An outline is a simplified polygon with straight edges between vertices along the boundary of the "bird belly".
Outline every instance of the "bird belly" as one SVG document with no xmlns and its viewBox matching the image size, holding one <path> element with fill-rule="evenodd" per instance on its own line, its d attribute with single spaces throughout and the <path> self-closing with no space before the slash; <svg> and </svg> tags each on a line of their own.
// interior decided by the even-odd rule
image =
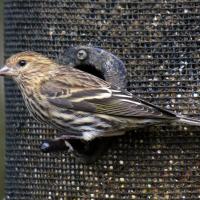
<svg viewBox="0 0 200 200">
<path fill-rule="evenodd" d="M 124 134 L 126 130 L 128 130 L 132 128 L 139 127 L 145 123 L 148 124 L 150 120 L 144 120 L 140 119 L 117 117 L 108 115 L 100 114 L 89 113 L 85 112 L 69 110 L 52 110 L 51 112 L 50 110 L 51 116 L 51 121 L 53 126 L 60 130 L 62 134 L 66 134 L 71 136 L 73 137 L 74 136 L 88 141 L 98 137 L 108 137 L 113 136 L 120 135 Z"/>
<path fill-rule="evenodd" d="M 52 125 L 63 132 L 64 131 L 68 134 L 77 135 L 77 134 L 81 136 L 79 137 L 83 137 L 82 139 L 86 139 L 83 135 L 87 135 L 87 138 L 92 138 L 100 136 L 101 134 L 102 133 L 112 128 L 112 126 L 104 120 L 89 113 L 76 111 L 76 112 L 70 110 L 58 111 L 52 110 L 51 115 L 51 121 Z M 87 139 L 88 141 L 89 140 L 91 139 Z"/>
<path fill-rule="evenodd" d="M 40 104 L 30 100 L 25 99 L 26 104 L 28 109 L 34 118 L 40 122 L 43 122 L 59 130 L 61 135 L 66 135 L 70 137 L 74 137 L 88 141 L 98 137 L 108 137 L 112 136 L 121 135 L 127 130 L 132 128 L 144 126 L 144 124 L 150 124 L 154 121 L 150 119 L 141 119 L 126 117 L 121 117 L 102 114 L 97 114 L 71 110 L 50 108 L 45 108 L 44 104 L 40 106 Z"/>
</svg>

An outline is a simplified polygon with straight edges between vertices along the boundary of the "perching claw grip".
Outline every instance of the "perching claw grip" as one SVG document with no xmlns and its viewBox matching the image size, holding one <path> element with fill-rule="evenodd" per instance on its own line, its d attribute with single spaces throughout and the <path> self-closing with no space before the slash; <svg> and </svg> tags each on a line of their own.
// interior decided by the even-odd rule
<svg viewBox="0 0 200 200">
<path fill-rule="evenodd" d="M 65 50 L 61 60 L 62 60 L 64 64 L 69 64 L 82 70 L 100 77 L 100 78 L 104 78 L 105 80 L 122 89 L 126 89 L 126 69 L 123 62 L 117 57 L 109 52 L 99 48 L 87 46 L 78 46 L 74 47 L 70 47 Z"/>
</svg>

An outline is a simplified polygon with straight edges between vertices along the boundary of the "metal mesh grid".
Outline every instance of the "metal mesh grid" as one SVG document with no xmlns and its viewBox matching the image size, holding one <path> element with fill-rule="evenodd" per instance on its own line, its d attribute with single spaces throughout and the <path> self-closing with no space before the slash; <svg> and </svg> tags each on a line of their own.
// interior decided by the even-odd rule
<svg viewBox="0 0 200 200">
<path fill-rule="evenodd" d="M 98 46 L 108 50 L 119 56 L 126 64 L 128 72 L 128 89 L 137 95 L 154 103 L 184 114 L 196 116 L 200 113 L 199 67 L 200 57 L 200 2 L 195 0 L 163 0 L 123 1 L 107 0 L 103 1 L 93 0 L 42 0 L 5 0 L 5 57 L 17 52 L 27 50 L 34 50 L 55 58 L 67 47 L 71 45 L 88 45 Z M 138 131 L 116 139 L 115 144 L 97 161 L 93 164 L 80 164 L 70 155 L 60 154 L 44 154 L 39 151 L 39 146 L 43 139 L 51 137 L 57 132 L 49 127 L 35 122 L 29 115 L 23 103 L 20 93 L 12 81 L 8 80 L 5 82 L 6 88 L 6 117 L 7 123 L 6 148 L 6 199 L 12 200 L 45 199 L 62 200 L 113 199 L 200 199 L 200 184 L 199 180 L 200 172 L 200 143 L 199 130 L 194 128 L 181 126 L 175 127 L 164 127 Z"/>
</svg>

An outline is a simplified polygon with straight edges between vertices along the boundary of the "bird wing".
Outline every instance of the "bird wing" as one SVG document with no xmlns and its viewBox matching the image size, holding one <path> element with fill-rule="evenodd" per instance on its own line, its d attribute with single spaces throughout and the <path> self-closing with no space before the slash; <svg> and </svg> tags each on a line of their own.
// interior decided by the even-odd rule
<svg viewBox="0 0 200 200">
<path fill-rule="evenodd" d="M 100 79 L 92 75 L 84 73 L 85 72 L 76 71 L 76 74 L 70 74 L 69 72 L 63 76 L 64 75 L 58 75 L 54 77 L 50 80 L 44 82 L 41 86 L 41 94 L 44 95 L 50 104 L 59 108 L 68 109 L 86 112 L 102 114 L 124 117 L 161 118 L 166 118 L 177 117 L 174 113 L 156 106 L 145 101 L 134 97 L 133 98 L 132 94 L 125 91 L 121 91 L 111 86 L 111 84 Z"/>
</svg>

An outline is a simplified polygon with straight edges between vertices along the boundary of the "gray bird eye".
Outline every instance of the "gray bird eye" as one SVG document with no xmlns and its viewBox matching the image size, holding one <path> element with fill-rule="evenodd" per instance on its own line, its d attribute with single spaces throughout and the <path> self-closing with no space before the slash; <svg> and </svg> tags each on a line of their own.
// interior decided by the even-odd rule
<svg viewBox="0 0 200 200">
<path fill-rule="evenodd" d="M 20 60 L 18 63 L 18 66 L 23 67 L 28 63 L 24 60 Z"/>
</svg>

